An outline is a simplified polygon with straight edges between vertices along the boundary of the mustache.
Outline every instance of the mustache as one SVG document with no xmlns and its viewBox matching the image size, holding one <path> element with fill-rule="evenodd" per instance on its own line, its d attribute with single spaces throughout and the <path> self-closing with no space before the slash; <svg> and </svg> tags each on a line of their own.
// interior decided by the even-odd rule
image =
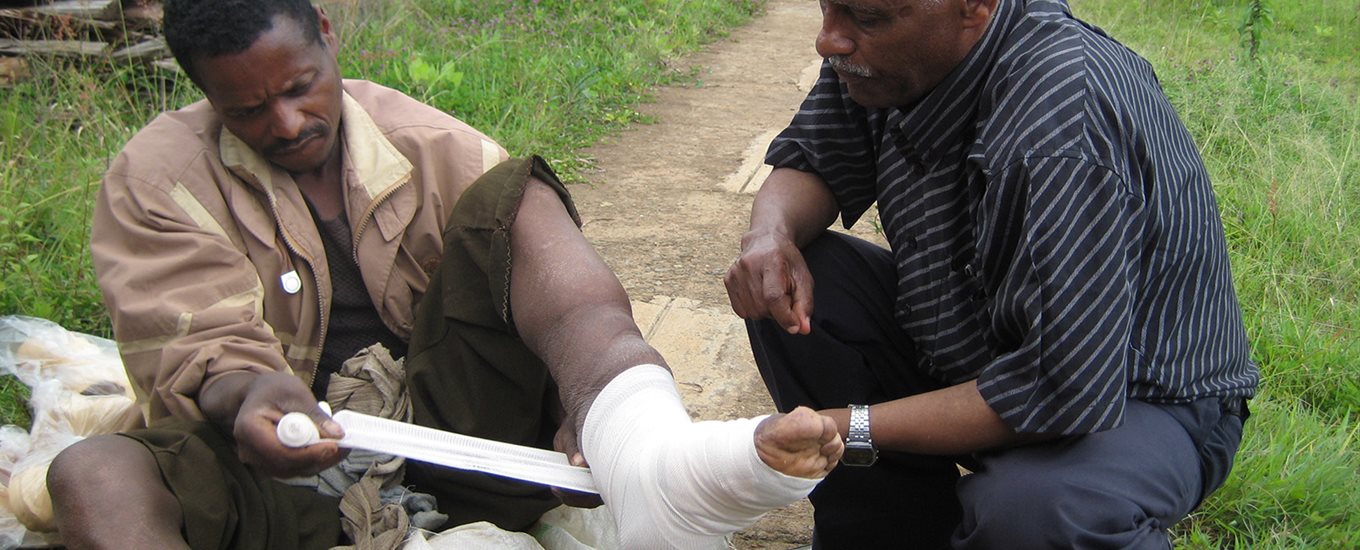
<svg viewBox="0 0 1360 550">
<path fill-rule="evenodd" d="M 837 55 L 826 58 L 835 71 L 842 74 L 848 74 L 864 78 L 871 78 L 875 76 L 873 72 L 870 68 L 852 63 L 846 56 L 840 55 Z"/>
<path fill-rule="evenodd" d="M 277 142 L 266 148 L 265 152 L 268 156 L 280 153 L 297 146 L 311 138 L 326 135 L 327 129 L 324 124 L 318 123 L 303 130 L 298 137 L 290 140 Z"/>
</svg>

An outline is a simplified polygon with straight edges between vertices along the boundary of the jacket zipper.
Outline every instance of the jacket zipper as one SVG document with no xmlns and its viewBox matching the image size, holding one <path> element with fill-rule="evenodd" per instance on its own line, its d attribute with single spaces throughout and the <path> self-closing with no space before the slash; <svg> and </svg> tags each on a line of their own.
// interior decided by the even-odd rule
<svg viewBox="0 0 1360 550">
<path fill-rule="evenodd" d="M 387 188 L 371 201 L 360 221 L 360 224 L 353 235 L 352 242 L 352 253 L 355 263 L 359 265 L 358 244 L 362 236 L 374 214 L 376 208 L 396 191 L 408 183 L 411 178 L 409 173 L 399 181 Z"/>
<path fill-rule="evenodd" d="M 314 279 L 318 293 L 317 300 L 320 320 L 319 335 L 316 346 L 310 354 L 313 365 L 307 380 L 307 386 L 310 390 L 314 384 L 328 327 L 327 313 L 321 293 L 322 285 L 313 259 L 301 253 L 286 229 L 281 222 L 281 216 L 276 195 L 271 189 L 267 194 L 275 221 L 280 233 L 283 237 L 284 243 L 290 253 L 307 263 Z"/>
</svg>

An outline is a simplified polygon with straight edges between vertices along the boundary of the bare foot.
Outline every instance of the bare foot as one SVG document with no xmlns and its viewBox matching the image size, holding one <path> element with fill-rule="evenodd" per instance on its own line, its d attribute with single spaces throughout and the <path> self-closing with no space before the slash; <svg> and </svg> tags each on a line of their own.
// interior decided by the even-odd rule
<svg viewBox="0 0 1360 550">
<path fill-rule="evenodd" d="M 826 476 L 836 465 L 844 449 L 844 443 L 839 436 L 836 424 L 830 417 L 821 415 L 806 407 L 799 407 L 789 413 L 773 415 L 765 419 L 757 426 L 754 437 L 757 454 L 766 465 L 786 475 L 807 478 L 820 478 Z"/>
</svg>

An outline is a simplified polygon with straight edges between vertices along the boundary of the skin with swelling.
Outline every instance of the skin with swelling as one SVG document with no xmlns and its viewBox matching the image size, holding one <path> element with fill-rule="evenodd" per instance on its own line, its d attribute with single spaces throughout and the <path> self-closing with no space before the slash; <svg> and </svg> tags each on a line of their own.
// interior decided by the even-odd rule
<svg viewBox="0 0 1360 550">
<path fill-rule="evenodd" d="M 529 348 L 544 359 L 558 385 L 566 416 L 556 438 L 557 449 L 574 456 L 575 463 L 584 464 L 577 441 L 587 413 L 596 396 L 618 374 L 638 364 L 665 365 L 664 360 L 645 340 L 633 320 L 631 306 L 621 284 L 571 220 L 557 195 L 547 185 L 534 181 L 526 189 L 511 236 L 512 257 L 517 258 L 511 277 L 511 305 L 516 325 Z M 758 427 L 756 435 L 757 451 L 768 465 L 788 475 L 819 478 L 839 459 L 840 442 L 831 419 L 805 410 L 769 418 Z M 543 292 L 544 288 L 573 289 L 569 292 Z"/>
</svg>

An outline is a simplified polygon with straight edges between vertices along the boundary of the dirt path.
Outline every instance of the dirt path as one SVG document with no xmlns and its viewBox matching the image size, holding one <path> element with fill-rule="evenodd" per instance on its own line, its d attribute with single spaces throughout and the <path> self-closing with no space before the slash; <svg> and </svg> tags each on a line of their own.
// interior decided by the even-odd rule
<svg viewBox="0 0 1360 550">
<path fill-rule="evenodd" d="M 798 85 L 803 72 L 819 60 L 812 46 L 819 23 L 818 4 L 811 0 L 771 0 L 766 14 L 702 52 L 682 60 L 682 64 L 699 68 L 700 86 L 660 89 L 656 101 L 640 109 L 657 120 L 655 124 L 638 124 L 587 153 L 598 161 L 599 172 L 588 176 L 593 185 L 573 192 L 585 217 L 587 235 L 598 245 L 635 300 L 660 294 L 684 296 L 698 301 L 707 308 L 728 304 L 720 278 L 735 256 L 741 232 L 746 228 L 751 201 L 750 193 L 734 193 L 723 185 L 741 171 L 749 153 L 759 162 L 771 134 L 788 123 L 806 92 Z M 753 152 L 753 142 L 764 135 L 764 142 Z"/>
<path fill-rule="evenodd" d="M 741 321 L 731 312 L 721 278 L 737 254 L 740 235 L 746 229 L 753 193 L 766 173 L 761 167 L 766 145 L 793 115 L 814 79 L 820 62 L 812 44 L 821 20 L 817 2 L 810 0 L 770 0 L 766 14 L 709 48 L 682 61 L 686 67 L 698 67 L 701 85 L 660 89 L 655 102 L 640 109 L 655 118 L 656 124 L 636 125 L 586 153 L 597 160 L 598 171 L 587 175 L 590 184 L 572 188 L 585 224 L 584 230 L 620 278 L 632 298 L 638 323 L 672 366 L 692 416 L 699 419 L 722 419 L 773 412 L 773 405 L 757 374 Z M 805 501 L 774 512 L 735 539 L 737 549 L 784 549 L 810 544 L 811 508 Z"/>
</svg>

